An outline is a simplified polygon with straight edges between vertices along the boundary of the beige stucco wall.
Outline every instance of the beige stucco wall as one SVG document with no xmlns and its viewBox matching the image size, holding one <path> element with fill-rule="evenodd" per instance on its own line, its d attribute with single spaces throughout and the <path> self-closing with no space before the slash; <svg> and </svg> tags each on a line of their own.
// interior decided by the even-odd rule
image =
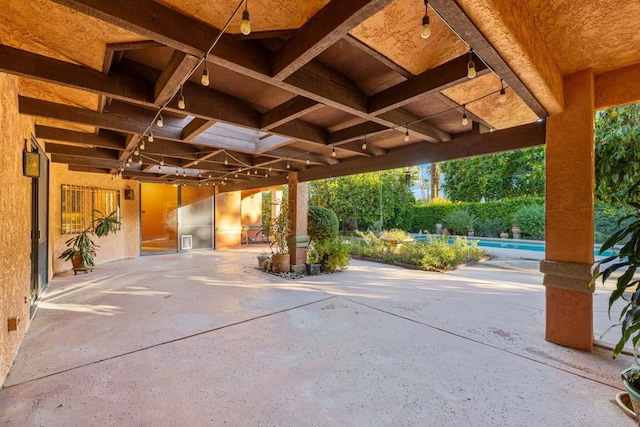
<svg viewBox="0 0 640 427">
<path fill-rule="evenodd" d="M 235 249 L 240 248 L 241 240 L 241 194 L 239 190 L 234 192 L 220 193 L 215 195 L 215 250 Z"/>
<path fill-rule="evenodd" d="M 138 257 L 140 250 L 140 200 L 139 183 L 135 181 L 118 179 L 111 179 L 110 175 L 105 174 L 78 172 L 69 171 L 66 164 L 52 163 L 50 177 L 50 206 L 49 215 L 51 250 L 54 272 L 59 273 L 72 269 L 71 262 L 58 259 L 58 257 L 66 248 L 64 242 L 72 235 L 61 235 L 61 185 L 66 184 L 86 186 L 120 191 L 121 219 L 121 229 L 115 234 L 101 238 L 96 242 L 100 247 L 95 258 L 96 266 L 109 261 Z M 134 190 L 134 200 L 124 200 L 124 189 Z"/>
<path fill-rule="evenodd" d="M 0 383 L 3 383 L 20 344 L 29 325 L 30 265 L 31 197 L 31 178 L 22 176 L 22 154 L 25 144 L 24 140 L 33 133 L 33 121 L 29 118 L 18 115 L 17 89 L 17 78 L 0 73 Z M 7 323 L 8 317 L 18 316 L 20 320 L 17 332 L 8 332 Z"/>
</svg>

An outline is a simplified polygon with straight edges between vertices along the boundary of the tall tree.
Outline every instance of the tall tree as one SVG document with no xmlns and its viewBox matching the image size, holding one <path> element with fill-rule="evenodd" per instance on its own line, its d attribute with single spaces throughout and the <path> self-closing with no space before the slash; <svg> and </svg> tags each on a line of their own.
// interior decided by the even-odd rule
<svg viewBox="0 0 640 427">
<path fill-rule="evenodd" d="M 447 197 L 453 200 L 464 201 L 497 200 L 522 196 L 544 196 L 545 181 L 544 172 L 544 147 L 539 147 L 531 148 L 470 158 L 451 161 L 440 164 L 444 177 L 444 191 Z"/>
<path fill-rule="evenodd" d="M 640 103 L 597 112 L 596 117 L 596 158 L 595 167 L 596 189 L 596 199 L 618 205 L 631 201 L 639 201 L 640 198 L 637 191 L 630 195 L 626 194 L 632 184 L 640 180 Z"/>
</svg>

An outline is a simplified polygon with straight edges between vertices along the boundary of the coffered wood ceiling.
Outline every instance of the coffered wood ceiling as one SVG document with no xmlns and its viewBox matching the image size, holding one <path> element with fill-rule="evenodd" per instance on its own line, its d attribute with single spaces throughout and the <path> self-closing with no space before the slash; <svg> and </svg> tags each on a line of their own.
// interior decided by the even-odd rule
<svg viewBox="0 0 640 427">
<path fill-rule="evenodd" d="M 36 117 L 36 133 L 54 162 L 67 163 L 72 170 L 114 174 L 132 156 L 132 163 L 124 168 L 123 177 L 152 182 L 218 184 L 224 192 L 286 183 L 288 171 L 298 171 L 300 181 L 406 166 L 543 144 L 546 110 L 456 2 L 440 0 L 429 2 L 433 36 L 423 40 L 419 34 L 425 7 L 422 0 L 320 1 L 250 0 L 253 32 L 246 37 L 239 33 L 240 16 L 234 16 L 226 32 L 219 32 L 238 5 L 238 1 L 66 0 L 8 1 L 0 25 L 0 71 L 21 76 L 20 113 Z M 469 46 L 473 47 L 477 78 L 468 79 Z M 497 101 L 502 79 L 507 89 L 507 103 Z M 199 84 L 205 66 L 210 74 L 210 86 Z M 161 108 L 165 126 L 155 126 L 154 119 Z M 181 85 L 186 109 L 177 108 Z M 470 122 L 462 125 L 463 105 Z M 142 136 L 152 130 L 153 143 Z"/>
</svg>

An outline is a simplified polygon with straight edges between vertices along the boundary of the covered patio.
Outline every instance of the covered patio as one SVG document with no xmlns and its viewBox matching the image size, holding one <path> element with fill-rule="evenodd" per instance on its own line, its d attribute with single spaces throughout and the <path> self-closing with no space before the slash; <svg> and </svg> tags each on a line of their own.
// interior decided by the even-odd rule
<svg viewBox="0 0 640 427">
<path fill-rule="evenodd" d="M 526 264 L 494 261 L 445 274 L 418 271 L 355 260 L 345 272 L 292 281 L 263 273 L 256 269 L 255 251 L 205 251 L 113 262 L 99 268 L 91 275 L 62 275 L 53 280 L 0 394 L 0 421 L 5 425 L 412 425 L 562 426 L 635 425 L 612 401 L 620 386 L 616 375 L 629 361 L 627 357 L 612 362 L 608 351 L 577 352 L 543 341 L 544 293 L 541 274 L 525 269 Z M 604 308 L 608 292 L 596 290 L 597 307 Z M 599 310 L 597 318 L 606 318 L 605 310 Z"/>
</svg>

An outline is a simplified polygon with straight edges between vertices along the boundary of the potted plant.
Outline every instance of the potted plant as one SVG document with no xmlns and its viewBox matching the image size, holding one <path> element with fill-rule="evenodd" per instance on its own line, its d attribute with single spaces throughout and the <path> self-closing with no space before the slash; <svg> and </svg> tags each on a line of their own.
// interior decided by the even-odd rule
<svg viewBox="0 0 640 427">
<path fill-rule="evenodd" d="M 93 241 L 92 236 L 103 237 L 116 232 L 120 224 L 116 210 L 107 215 L 97 210 L 94 210 L 94 218 L 86 228 L 75 236 L 67 240 L 65 243 L 68 248 L 59 256 L 59 259 L 67 260 L 71 260 L 74 272 L 92 270 L 95 265 L 94 258 L 96 250 L 99 246 Z"/>
<path fill-rule="evenodd" d="M 272 271 L 277 273 L 290 271 L 290 261 L 287 243 L 287 237 L 289 228 L 288 213 L 285 209 L 281 209 L 280 215 L 274 220 L 272 228 L 273 241 L 269 244 L 272 252 Z"/>
<path fill-rule="evenodd" d="M 397 253 L 400 249 L 403 243 L 410 242 L 413 240 L 409 234 L 409 233 L 399 229 L 391 229 L 391 230 L 380 232 L 380 238 L 390 249 L 393 253 Z"/>
<path fill-rule="evenodd" d="M 614 272 L 623 273 L 616 278 L 616 286 L 609 299 L 609 314 L 611 318 L 611 309 L 616 302 L 627 302 L 622 306 L 618 317 L 619 323 L 614 325 L 609 329 L 619 326 L 621 330 L 621 336 L 613 350 L 613 358 L 617 357 L 629 341 L 633 345 L 635 362 L 631 367 L 622 372 L 623 383 L 629 394 L 640 426 L 640 364 L 638 360 L 638 348 L 640 344 L 640 280 L 634 279 L 634 275 L 640 266 L 640 203 L 631 202 L 630 205 L 636 209 L 635 213 L 624 217 L 618 222 L 619 226 L 623 221 L 627 224 L 613 234 L 609 238 L 602 246 L 599 253 L 602 254 L 606 251 L 621 245 L 618 253 L 600 260 L 594 264 L 594 270 L 602 266 L 607 266 L 594 276 L 591 283 L 595 283 L 598 278 L 602 278 L 603 285 Z M 638 183 L 631 188 L 637 188 Z"/>
<path fill-rule="evenodd" d="M 260 268 L 264 268 L 264 264 L 270 259 L 270 254 L 263 252 L 257 256 L 258 264 L 258 265 Z"/>
<path fill-rule="evenodd" d="M 322 255 L 316 249 L 315 244 L 311 244 L 308 248 L 307 255 L 306 264 L 306 271 L 307 275 L 316 275 L 320 274 L 321 268 Z"/>
<path fill-rule="evenodd" d="M 338 269 L 344 270 L 349 262 L 350 258 L 349 251 L 349 247 L 339 238 L 327 239 L 315 243 L 315 249 L 319 254 L 321 261 L 321 271 L 334 272 Z"/>
</svg>

